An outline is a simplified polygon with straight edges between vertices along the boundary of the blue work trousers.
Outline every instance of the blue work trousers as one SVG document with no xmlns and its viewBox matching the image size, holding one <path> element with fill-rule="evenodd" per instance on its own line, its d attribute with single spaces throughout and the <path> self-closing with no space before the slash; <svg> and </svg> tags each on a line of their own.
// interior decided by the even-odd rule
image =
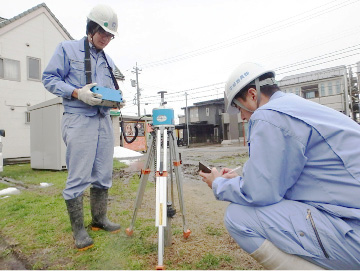
<svg viewBox="0 0 361 271">
<path fill-rule="evenodd" d="M 230 234 L 235 240 L 241 248 L 250 253 L 254 252 L 267 239 L 284 252 L 291 254 L 297 255 L 315 264 L 327 269 L 341 269 L 343 270 L 360 269 L 360 223 L 359 219 L 342 219 L 319 210 L 309 205 L 300 202 L 287 200 L 283 200 L 280 202 L 269 206 L 257 207 L 244 206 L 232 203 L 228 207 L 225 216 L 225 225 Z"/>
<path fill-rule="evenodd" d="M 92 184 L 94 188 L 109 189 L 112 184 L 113 154 L 114 150 L 114 137 L 111 117 L 108 115 L 97 114 L 93 116 L 88 116 L 80 114 L 76 114 L 64 113 L 62 121 L 62 134 L 66 147 L 66 163 L 68 170 L 68 176 L 65 188 L 63 192 L 63 196 L 65 200 L 73 199 L 81 195 L 88 186 Z"/>
</svg>

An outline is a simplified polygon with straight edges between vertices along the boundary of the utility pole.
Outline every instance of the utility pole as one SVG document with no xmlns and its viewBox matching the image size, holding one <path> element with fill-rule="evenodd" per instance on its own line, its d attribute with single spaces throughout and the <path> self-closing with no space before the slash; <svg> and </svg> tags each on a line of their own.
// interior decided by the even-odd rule
<svg viewBox="0 0 361 271">
<path fill-rule="evenodd" d="M 189 118 L 188 113 L 187 98 L 187 94 L 188 96 L 187 92 L 185 92 L 186 104 L 186 118 L 187 134 L 187 146 L 189 149 Z"/>
<path fill-rule="evenodd" d="M 352 79 L 353 75 L 352 73 L 352 69 L 353 68 L 349 67 L 349 90 L 350 100 L 350 104 L 351 118 L 356 121 L 355 117 L 354 119 L 353 104 L 353 95 L 352 91 L 353 93 Z"/>
<path fill-rule="evenodd" d="M 136 61 L 136 66 L 132 68 L 135 70 L 133 71 L 132 72 L 136 74 L 136 79 L 137 95 L 137 99 L 138 113 L 138 117 L 140 117 L 140 94 L 139 81 L 138 77 L 139 71 L 140 71 L 142 70 L 137 67 L 137 62 Z"/>
<path fill-rule="evenodd" d="M 348 82 L 347 73 L 347 69 L 345 66 L 344 71 L 344 75 L 343 73 L 344 80 L 344 84 L 345 88 L 344 92 L 345 98 L 345 113 L 349 118 L 350 116 L 350 112 L 349 105 L 350 107 L 349 101 L 349 97 Z"/>
</svg>

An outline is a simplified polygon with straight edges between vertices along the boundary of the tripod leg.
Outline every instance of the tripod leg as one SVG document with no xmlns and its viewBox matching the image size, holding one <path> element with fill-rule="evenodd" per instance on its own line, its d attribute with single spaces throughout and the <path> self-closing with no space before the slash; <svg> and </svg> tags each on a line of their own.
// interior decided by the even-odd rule
<svg viewBox="0 0 361 271">
<path fill-rule="evenodd" d="M 181 177 L 182 177 L 180 169 L 181 164 L 181 160 L 180 160 L 175 138 L 172 130 L 171 137 L 170 144 L 169 144 L 172 149 L 172 153 L 174 153 L 174 161 L 173 163 L 175 167 L 175 171 L 177 187 L 179 198 L 180 209 L 182 214 L 183 226 L 183 235 L 186 240 L 192 232 L 188 228 L 187 230 L 187 225 L 185 215 L 185 210 L 183 198 L 183 190 L 182 181 Z"/>
<path fill-rule="evenodd" d="M 133 228 L 135 223 L 137 212 L 141 205 L 144 194 L 147 181 L 149 177 L 149 175 L 151 171 L 150 167 L 154 158 L 154 148 L 155 140 L 153 136 L 151 147 L 148 149 L 146 163 L 144 167 L 144 169 L 142 169 L 141 174 L 140 185 L 138 189 L 136 200 L 134 208 L 133 215 L 130 227 L 126 229 L 126 234 L 130 237 L 133 233 Z"/>
</svg>

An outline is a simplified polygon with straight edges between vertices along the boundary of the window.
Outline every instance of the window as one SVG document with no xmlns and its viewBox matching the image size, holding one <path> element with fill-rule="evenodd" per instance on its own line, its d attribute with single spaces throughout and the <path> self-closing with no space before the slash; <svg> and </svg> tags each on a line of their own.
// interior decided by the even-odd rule
<svg viewBox="0 0 361 271">
<path fill-rule="evenodd" d="M 295 88 L 295 94 L 299 96 L 300 96 L 300 88 Z"/>
<path fill-rule="evenodd" d="M 321 91 L 321 95 L 322 97 L 326 96 L 325 91 L 325 87 L 323 83 L 320 85 Z"/>
<path fill-rule="evenodd" d="M 40 68 L 41 70 L 40 63 L 40 59 L 29 57 L 27 58 L 28 68 L 28 79 L 33 80 L 39 80 L 40 82 Z"/>
<path fill-rule="evenodd" d="M 337 80 L 336 85 L 336 94 L 340 94 L 341 92 L 341 81 L 339 80 Z"/>
<path fill-rule="evenodd" d="M 333 95 L 332 82 L 328 82 L 328 95 Z"/>
<path fill-rule="evenodd" d="M 315 92 L 313 91 L 309 92 L 307 92 L 305 93 L 306 97 L 306 99 L 311 99 L 316 97 Z"/>
<path fill-rule="evenodd" d="M 289 93 L 293 93 L 293 89 L 291 87 L 289 90 Z"/>
<path fill-rule="evenodd" d="M 206 116 L 209 116 L 209 108 L 207 106 L 206 111 Z"/>
<path fill-rule="evenodd" d="M 29 124 L 30 122 L 30 112 L 25 112 L 25 124 Z"/>
<path fill-rule="evenodd" d="M 3 79 L 16 81 L 20 81 L 20 61 L 2 58 L 0 58 L 0 78 Z"/>
</svg>

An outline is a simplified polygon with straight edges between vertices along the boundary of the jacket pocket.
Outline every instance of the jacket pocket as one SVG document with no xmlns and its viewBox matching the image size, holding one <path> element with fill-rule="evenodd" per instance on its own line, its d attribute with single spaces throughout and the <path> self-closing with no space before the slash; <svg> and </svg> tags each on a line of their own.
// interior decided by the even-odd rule
<svg viewBox="0 0 361 271">
<path fill-rule="evenodd" d="M 320 246 L 312 226 L 310 222 L 307 218 L 307 213 L 305 213 L 301 215 L 299 214 L 290 216 L 290 219 L 295 232 L 295 234 L 299 243 L 305 251 L 317 257 L 321 257 L 323 256 L 323 252 Z"/>
<path fill-rule="evenodd" d="M 84 61 L 74 60 L 70 59 L 70 68 L 68 76 L 70 83 L 78 88 L 83 87 L 86 83 L 85 76 L 85 72 Z"/>
</svg>

